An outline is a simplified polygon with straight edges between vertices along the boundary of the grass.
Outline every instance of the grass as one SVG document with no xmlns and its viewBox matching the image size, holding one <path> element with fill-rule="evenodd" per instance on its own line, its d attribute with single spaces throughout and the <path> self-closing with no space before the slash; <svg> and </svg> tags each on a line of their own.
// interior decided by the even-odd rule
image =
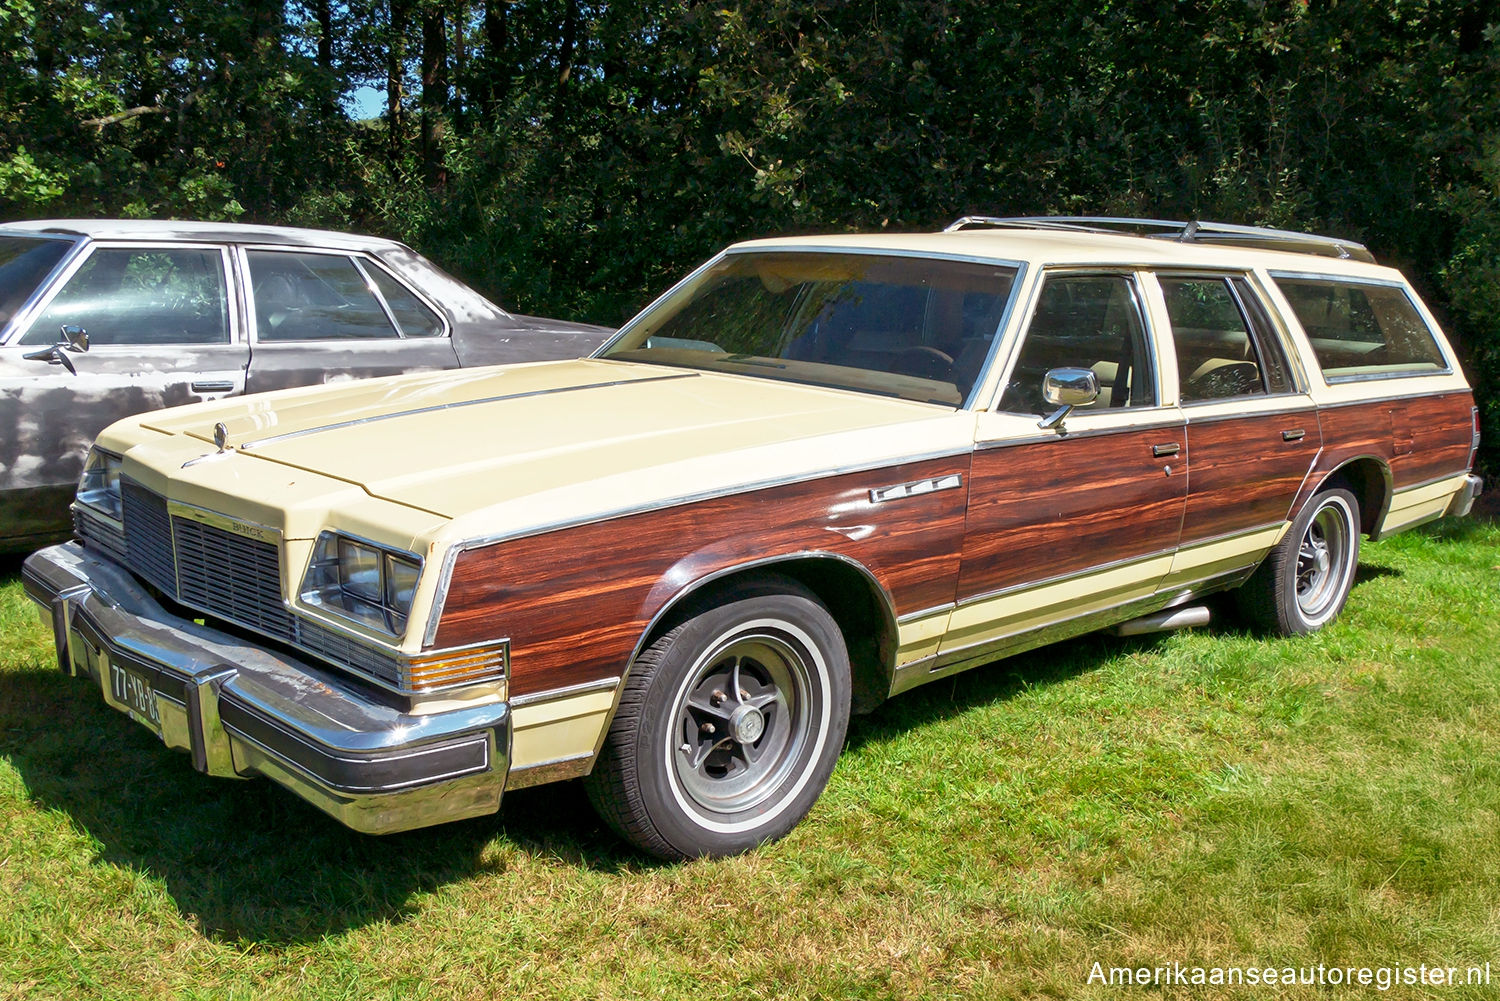
<svg viewBox="0 0 1500 1001">
<path fill-rule="evenodd" d="M 1365 547 L 1359 583 L 1341 620 L 1314 637 L 1266 641 L 1230 626 L 1133 640 L 1088 637 L 915 690 L 856 722 L 831 785 L 809 818 L 787 840 L 738 859 L 665 866 L 629 854 L 599 825 L 574 784 L 515 792 L 497 817 L 377 840 L 350 833 L 266 783 L 210 780 L 53 667 L 52 648 L 9 565 L 0 587 L 0 998 L 302 998 L 679 997 L 792 998 L 1109 997 L 1120 990 L 1087 982 L 1092 965 L 1459 966 L 1500 961 L 1500 524 L 1472 520 L 1435 526 Z M 1486 997 L 1486 988 L 1412 987 L 1381 993 L 1377 996 Z M 1310 987 L 1243 989 L 1197 996 L 1309 996 Z"/>
</svg>

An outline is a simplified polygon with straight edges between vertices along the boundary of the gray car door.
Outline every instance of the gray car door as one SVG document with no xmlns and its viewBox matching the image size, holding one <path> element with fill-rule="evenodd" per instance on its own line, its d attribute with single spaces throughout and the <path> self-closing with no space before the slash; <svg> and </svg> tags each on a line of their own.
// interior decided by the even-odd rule
<svg viewBox="0 0 1500 1001">
<path fill-rule="evenodd" d="M 247 391 L 251 392 L 417 371 L 459 367 L 446 317 L 367 255 L 348 252 L 248 247 L 241 250 L 248 279 L 252 341 Z"/>
<path fill-rule="evenodd" d="M 15 550 L 68 532 L 68 507 L 89 445 L 103 428 L 122 417 L 154 409 L 221 397 L 243 391 L 250 352 L 241 328 L 228 248 L 214 245 L 98 243 L 76 258 L 0 347 L 0 548 Z M 63 326 L 78 326 L 88 333 L 87 351 L 54 350 L 49 358 L 28 358 L 59 342 Z"/>
</svg>

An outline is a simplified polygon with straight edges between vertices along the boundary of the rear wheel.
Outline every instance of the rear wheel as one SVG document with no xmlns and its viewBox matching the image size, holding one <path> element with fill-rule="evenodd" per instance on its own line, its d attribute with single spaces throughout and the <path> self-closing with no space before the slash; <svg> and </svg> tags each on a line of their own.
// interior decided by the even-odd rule
<svg viewBox="0 0 1500 1001">
<path fill-rule="evenodd" d="M 665 858 L 729 855 L 783 836 L 802 819 L 827 783 L 847 731 L 850 695 L 849 663 L 842 634 L 826 608 L 807 590 L 790 579 L 768 578 L 739 584 L 652 642 L 632 666 L 613 723 L 586 787 L 596 810 L 617 832 L 643 850 Z"/>
<path fill-rule="evenodd" d="M 1360 524 L 1358 503 L 1352 492 L 1338 487 L 1320 492 L 1312 498 L 1255 574 L 1243 585 L 1237 596 L 1241 611 L 1254 625 L 1283 636 L 1314 632 L 1333 619 L 1344 606 L 1353 583 L 1358 556 Z"/>
</svg>

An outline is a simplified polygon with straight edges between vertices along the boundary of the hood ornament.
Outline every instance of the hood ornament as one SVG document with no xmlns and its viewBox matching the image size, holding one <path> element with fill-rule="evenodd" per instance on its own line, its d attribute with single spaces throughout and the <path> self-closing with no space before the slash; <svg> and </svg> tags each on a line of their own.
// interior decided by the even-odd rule
<svg viewBox="0 0 1500 1001">
<path fill-rule="evenodd" d="M 204 462 L 234 454 L 228 450 L 228 442 L 229 432 L 226 424 L 220 421 L 214 425 L 213 432 L 213 440 L 217 448 L 217 452 L 206 453 L 183 463 L 181 468 L 185 469 Z"/>
</svg>

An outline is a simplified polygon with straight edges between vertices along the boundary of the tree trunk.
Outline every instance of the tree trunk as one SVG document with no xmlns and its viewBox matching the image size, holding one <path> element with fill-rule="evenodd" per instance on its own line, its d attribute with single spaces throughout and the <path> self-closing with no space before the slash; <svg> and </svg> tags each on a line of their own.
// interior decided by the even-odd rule
<svg viewBox="0 0 1500 1001">
<path fill-rule="evenodd" d="M 493 113 L 508 95 L 510 76 L 506 62 L 509 42 L 506 0 L 486 0 L 484 12 L 483 25 L 485 44 L 479 91 L 481 100 L 487 111 Z"/>
<path fill-rule="evenodd" d="M 410 12 L 410 0 L 390 0 L 390 19 L 386 49 L 387 89 L 387 126 L 391 160 L 394 164 L 400 159 L 404 138 L 404 116 L 403 111 L 406 46 L 406 35 Z"/>
<path fill-rule="evenodd" d="M 446 181 L 446 173 L 442 166 L 440 143 L 448 105 L 447 41 L 444 11 L 440 5 L 433 3 L 426 8 L 422 17 L 421 90 L 421 152 L 424 178 L 429 186 L 442 186 Z"/>
<path fill-rule="evenodd" d="M 333 69 L 333 21 L 331 0 L 316 0 L 315 7 L 315 14 L 319 27 L 318 54 L 318 64 L 324 70 L 330 73 Z"/>
</svg>

